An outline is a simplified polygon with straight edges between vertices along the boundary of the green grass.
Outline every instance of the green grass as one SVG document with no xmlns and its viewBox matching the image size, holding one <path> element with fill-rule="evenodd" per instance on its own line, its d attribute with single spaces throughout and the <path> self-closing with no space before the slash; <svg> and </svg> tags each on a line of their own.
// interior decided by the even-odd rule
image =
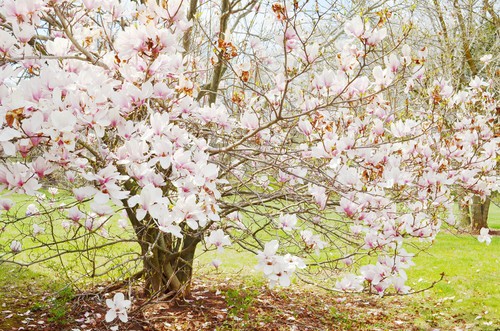
<svg viewBox="0 0 500 331">
<path fill-rule="evenodd" d="M 439 235 L 435 243 L 428 251 L 420 253 L 413 261 L 417 264 L 408 271 L 409 283 L 413 288 L 424 288 L 439 278 L 441 273 L 445 274 L 444 279 L 429 290 L 410 298 L 413 307 L 418 314 L 416 323 L 429 328 L 434 326 L 431 321 L 437 317 L 450 322 L 448 328 L 452 326 L 454 321 L 463 320 L 487 330 L 487 326 L 483 322 L 493 321 L 493 325 L 500 325 L 500 287 L 498 282 L 500 275 L 500 237 L 493 238 L 492 243 L 488 246 L 483 243 L 479 243 L 476 237 L 465 235 L 458 236 L 443 233 Z"/>
<path fill-rule="evenodd" d="M 500 229 L 500 207 L 498 206 L 492 202 L 490 206 L 488 217 L 488 224 L 489 228 L 496 229 Z"/>
<path fill-rule="evenodd" d="M 8 304 L 0 309 L 15 312 L 10 318 L 1 319 L 8 315 L 4 310 L 0 319 L 0 330 L 9 330 L 22 325 L 26 317 L 24 313 L 28 312 L 47 311 L 50 317 L 60 317 L 56 321 L 61 321 L 64 316 L 59 311 L 54 309 L 49 298 L 57 295 L 59 291 L 65 292 L 65 284 L 54 280 L 54 278 L 27 268 L 22 268 L 9 264 L 0 264 L 0 302 Z"/>
<path fill-rule="evenodd" d="M 473 329 L 493 330 L 500 325 L 500 237 L 493 237 L 489 246 L 484 243 L 479 243 L 476 236 L 466 235 L 458 236 L 444 232 L 439 234 L 433 246 L 427 251 L 420 254 L 414 258 L 416 265 L 408 271 L 409 283 L 414 287 L 424 287 L 440 277 L 442 271 L 445 275 L 444 280 L 429 290 L 413 297 L 412 304 L 414 309 L 418 312 L 420 317 L 416 319 L 416 324 L 421 325 L 423 329 L 433 327 L 433 321 L 440 318 L 447 321 L 445 328 L 452 328 L 454 321 L 465 320 L 468 324 L 475 325 Z M 490 228 L 500 228 L 500 208 L 491 203 L 488 224 Z M 483 323 L 493 322 L 491 327 Z"/>
</svg>

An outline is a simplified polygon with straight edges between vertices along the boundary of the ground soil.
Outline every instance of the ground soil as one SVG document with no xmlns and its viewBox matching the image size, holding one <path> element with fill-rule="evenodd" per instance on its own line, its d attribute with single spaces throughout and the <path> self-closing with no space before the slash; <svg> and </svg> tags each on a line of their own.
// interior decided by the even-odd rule
<svg viewBox="0 0 500 331">
<path fill-rule="evenodd" d="M 61 303 L 61 299 L 55 299 L 48 293 L 31 288 L 18 288 L 8 292 L 0 311 L 0 331 L 43 330 L 59 331 L 134 330 L 156 331 L 177 330 L 279 330 L 418 330 L 412 326 L 412 314 L 404 312 L 403 298 L 383 298 L 367 295 L 348 295 L 325 292 L 302 286 L 293 287 L 288 289 L 270 289 L 266 286 L 255 285 L 248 287 L 230 280 L 222 281 L 216 278 L 202 278 L 193 283 L 191 296 L 181 299 L 160 298 L 148 301 L 142 297 L 139 288 L 122 288 L 118 291 L 132 296 L 133 304 L 129 313 L 129 321 L 125 323 L 115 321 L 108 324 L 103 320 L 106 313 L 105 299 L 113 296 L 115 292 L 103 293 L 101 288 L 92 289 L 87 292 L 76 294 L 66 302 Z M 386 306 L 391 305 L 390 312 Z M 396 315 L 392 312 L 402 311 Z"/>
</svg>

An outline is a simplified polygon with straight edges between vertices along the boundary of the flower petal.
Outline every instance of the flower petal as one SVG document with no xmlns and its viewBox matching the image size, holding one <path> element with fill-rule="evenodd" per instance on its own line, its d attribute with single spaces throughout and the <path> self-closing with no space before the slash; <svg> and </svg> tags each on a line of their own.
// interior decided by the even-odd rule
<svg viewBox="0 0 500 331">
<path fill-rule="evenodd" d="M 117 316 L 116 311 L 113 309 L 112 309 L 107 312 L 105 317 L 105 321 L 109 323 L 110 322 L 114 320 Z"/>
</svg>

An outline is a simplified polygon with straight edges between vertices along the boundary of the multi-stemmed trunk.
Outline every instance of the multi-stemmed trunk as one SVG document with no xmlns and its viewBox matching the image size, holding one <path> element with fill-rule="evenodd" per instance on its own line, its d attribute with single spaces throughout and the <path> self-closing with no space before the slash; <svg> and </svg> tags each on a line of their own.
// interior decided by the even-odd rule
<svg viewBox="0 0 500 331">
<path fill-rule="evenodd" d="M 173 245 L 172 239 L 172 235 L 163 233 L 156 228 L 149 228 L 145 234 L 141 236 L 141 245 L 143 257 L 145 288 L 147 295 L 168 294 L 174 296 L 185 296 L 189 294 L 193 268 L 193 262 L 199 238 L 187 235 L 177 243 Z"/>
<path fill-rule="evenodd" d="M 185 296 L 189 295 L 193 269 L 193 263 L 197 245 L 201 239 L 199 234 L 191 233 L 189 229 L 184 229 L 182 239 L 161 231 L 149 215 L 140 221 L 136 218 L 135 208 L 130 207 L 124 199 L 125 210 L 133 226 L 137 241 L 139 243 L 143 260 L 143 276 L 145 293 L 149 296 L 154 296 L 162 294 L 167 294 L 173 296 Z"/>
</svg>

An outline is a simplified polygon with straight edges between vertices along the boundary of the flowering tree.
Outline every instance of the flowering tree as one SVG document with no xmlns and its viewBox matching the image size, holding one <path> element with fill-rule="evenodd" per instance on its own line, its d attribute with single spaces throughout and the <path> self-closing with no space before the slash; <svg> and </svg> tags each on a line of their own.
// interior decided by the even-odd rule
<svg viewBox="0 0 500 331">
<path fill-rule="evenodd" d="M 485 0 L 473 4 L 462 1 L 456 0 L 446 2 L 434 0 L 428 3 L 422 2 L 422 8 L 427 17 L 427 24 L 422 24 L 420 30 L 436 37 L 430 39 L 435 41 L 433 59 L 436 65 L 445 69 L 447 79 L 452 81 L 455 86 L 463 86 L 468 84 L 471 78 L 483 74 L 489 78 L 487 82 L 493 92 L 498 90 L 498 75 L 493 72 L 498 66 L 499 57 L 492 54 L 497 54 L 500 46 L 499 39 L 500 19 L 497 14 L 496 2 Z M 457 194 L 461 201 L 461 220 L 463 225 L 470 226 L 472 232 L 479 233 L 482 227 L 488 228 L 488 213 L 491 199 L 478 196 L 471 197 L 467 191 L 463 197 L 458 191 Z M 443 7 L 452 8 L 452 11 L 443 11 Z M 479 108 L 474 111 L 481 113 L 483 109 Z"/>
<path fill-rule="evenodd" d="M 189 2 L 181 1 L 130 1 L 2 0 L 1 7 L 0 54 L 0 105 L 2 160 L 0 167 L 0 183 L 5 190 L 1 203 L 4 252 L 0 260 L 25 265 L 56 258 L 64 264 L 75 254 L 83 276 L 96 276 L 118 268 L 129 275 L 138 263 L 148 293 L 188 293 L 196 247 L 221 250 L 233 243 L 257 255 L 257 266 L 273 285 L 289 286 L 292 273 L 315 284 L 322 279 L 337 279 L 336 288 L 345 291 L 407 292 L 405 269 L 412 265 L 406 239 L 434 240 L 443 220 L 454 225 L 452 190 L 457 187 L 483 197 L 499 187 L 495 171 L 498 142 L 492 130 L 496 104 L 487 81 L 475 76 L 465 88 L 456 91 L 445 79 L 426 77 L 426 49 L 413 49 L 404 42 L 409 26 L 406 16 L 384 10 L 347 19 L 332 6 L 277 2 L 268 7 L 254 1 Z M 107 305 L 114 310 L 108 320 L 122 316 L 127 303 L 120 297 Z M 28 205 L 15 204 L 11 193 L 32 197 Z M 484 110 L 471 115 L 470 108 Z"/>
</svg>

